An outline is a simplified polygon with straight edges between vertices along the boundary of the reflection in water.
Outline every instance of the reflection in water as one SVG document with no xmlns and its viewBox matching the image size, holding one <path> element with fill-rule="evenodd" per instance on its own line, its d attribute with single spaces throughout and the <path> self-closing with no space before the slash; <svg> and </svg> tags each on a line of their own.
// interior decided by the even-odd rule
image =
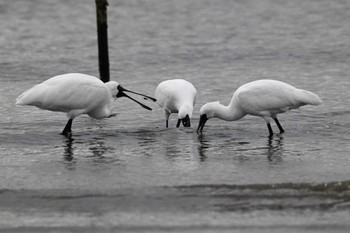
<svg viewBox="0 0 350 233">
<path fill-rule="evenodd" d="M 179 137 L 180 136 L 176 133 L 174 133 L 166 135 L 166 140 L 164 144 L 164 151 L 166 158 L 170 159 L 171 161 L 175 161 L 174 158 L 183 156 L 184 152 L 185 146 Z"/>
<path fill-rule="evenodd" d="M 283 136 L 277 135 L 273 138 L 268 138 L 267 146 L 261 146 L 261 141 L 260 140 L 254 143 L 252 142 L 240 141 L 224 140 L 223 143 L 219 143 L 218 145 L 212 144 L 204 134 L 200 134 L 202 135 L 198 135 L 198 139 L 199 143 L 198 148 L 198 152 L 201 161 L 205 161 L 207 159 L 209 151 L 212 153 L 216 153 L 224 147 L 226 153 L 230 151 L 235 153 L 236 155 L 235 157 L 242 161 L 246 161 L 251 159 L 254 154 L 257 154 L 257 150 L 259 154 L 267 155 L 267 159 L 271 162 L 276 163 L 282 161 L 283 150 L 284 140 Z M 260 144 L 260 146 L 256 146 L 256 143 Z"/>
<path fill-rule="evenodd" d="M 77 167 L 75 166 L 76 162 L 73 156 L 74 154 L 74 150 L 73 143 L 75 139 L 71 136 L 73 135 L 68 135 L 70 136 L 65 137 L 64 143 L 66 143 L 62 146 L 64 147 L 64 152 L 63 156 L 67 171 L 68 170 L 73 170 Z"/>
<path fill-rule="evenodd" d="M 198 135 L 198 139 L 199 143 L 200 143 L 198 147 L 198 151 L 201 163 L 202 162 L 203 162 L 207 159 L 206 152 L 210 146 L 207 140 L 206 140 L 204 135 L 203 134 L 199 134 L 201 135 Z"/>
<path fill-rule="evenodd" d="M 142 147 L 143 154 L 148 156 L 152 156 L 154 152 L 154 147 L 157 146 L 158 146 L 159 142 L 158 143 L 159 138 L 156 138 L 160 136 L 159 135 L 153 132 L 145 131 L 140 131 L 139 135 L 138 133 L 137 136 L 138 143 L 140 147 L 141 149 Z"/>
<path fill-rule="evenodd" d="M 91 138 L 93 139 L 89 141 L 89 149 L 92 153 L 92 156 L 88 156 L 93 158 L 93 161 L 99 164 L 104 163 L 109 163 L 111 164 L 117 161 L 119 161 L 119 159 L 114 156 L 116 155 L 110 156 L 106 156 L 106 152 L 107 153 L 116 149 L 115 148 L 107 146 L 106 145 L 105 140 L 101 137 L 97 138 Z"/>
<path fill-rule="evenodd" d="M 110 149 L 105 145 L 105 141 L 104 141 L 100 138 L 93 138 L 90 142 L 89 150 L 91 151 L 94 157 L 103 157 L 103 155 Z"/>
<path fill-rule="evenodd" d="M 267 144 L 268 146 L 267 157 L 270 162 L 276 163 L 282 161 L 283 149 L 283 141 L 284 139 L 282 135 L 276 135 L 276 138 L 271 138 L 269 137 Z"/>
<path fill-rule="evenodd" d="M 92 161 L 97 164 L 105 163 L 110 164 L 119 160 L 114 156 L 110 156 L 112 157 L 105 156 L 106 153 L 115 149 L 111 147 L 106 146 L 105 142 L 103 138 L 93 138 L 89 140 L 78 140 L 71 135 L 65 137 L 63 143 L 64 141 L 63 149 L 64 147 L 63 157 L 63 161 L 66 166 L 67 170 L 72 170 L 76 168 L 77 159 L 75 158 L 78 156 L 77 153 L 79 154 L 79 158 L 89 157 L 94 159 Z M 81 147 L 79 150 L 77 147 L 79 144 Z M 91 152 L 91 154 L 86 152 Z"/>
<path fill-rule="evenodd" d="M 64 148 L 64 159 L 67 161 L 72 161 L 74 153 L 73 142 L 74 142 L 74 138 L 70 135 L 71 136 L 66 137 Z"/>
<path fill-rule="evenodd" d="M 183 155 L 183 152 L 180 147 L 182 146 L 175 143 L 177 142 L 174 143 L 167 143 L 164 145 L 164 149 L 165 155 L 167 158 L 172 160 L 172 159 Z"/>
</svg>

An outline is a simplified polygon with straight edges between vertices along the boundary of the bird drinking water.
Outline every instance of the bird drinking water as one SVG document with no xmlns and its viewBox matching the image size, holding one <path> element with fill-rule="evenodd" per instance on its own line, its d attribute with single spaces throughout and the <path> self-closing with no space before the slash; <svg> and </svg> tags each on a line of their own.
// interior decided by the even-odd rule
<svg viewBox="0 0 350 233">
<path fill-rule="evenodd" d="M 270 122 L 271 117 L 275 121 L 281 133 L 285 132 L 277 118 L 277 114 L 283 113 L 293 109 L 295 109 L 307 104 L 314 105 L 318 105 L 322 103 L 322 101 L 319 96 L 309 91 L 298 89 L 284 82 L 273 80 L 258 80 L 240 86 L 234 93 L 231 101 L 227 107 L 217 102 L 211 102 L 202 106 L 200 110 L 200 121 L 197 129 L 197 133 L 201 133 L 207 120 L 211 118 L 217 118 L 228 121 L 235 121 L 240 119 L 247 115 L 259 116 L 265 119 L 268 129 L 270 137 L 273 135 L 273 131 Z"/>
<path fill-rule="evenodd" d="M 178 121 L 176 127 L 179 127 L 181 122 L 182 122 L 185 127 L 191 127 L 190 120 L 192 116 L 193 108 L 195 104 L 197 91 L 195 87 L 189 82 L 185 80 L 181 79 L 174 79 L 170 80 L 166 80 L 160 83 L 157 87 L 155 91 L 155 97 L 159 106 L 164 109 L 165 118 L 166 120 L 166 128 L 168 128 L 168 123 L 169 117 L 171 113 L 178 113 Z"/>
</svg>

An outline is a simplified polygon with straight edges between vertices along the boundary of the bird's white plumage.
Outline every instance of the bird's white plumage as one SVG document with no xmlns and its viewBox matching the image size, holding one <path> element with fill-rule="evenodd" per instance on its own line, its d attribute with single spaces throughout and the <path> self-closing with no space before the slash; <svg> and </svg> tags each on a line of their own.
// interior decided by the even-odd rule
<svg viewBox="0 0 350 233">
<path fill-rule="evenodd" d="M 314 105 L 318 105 L 322 103 L 322 100 L 314 93 L 304 90 L 296 88 L 284 82 L 273 80 L 258 80 L 240 86 L 235 92 L 229 105 L 225 106 L 217 102 L 213 102 L 204 104 L 200 110 L 200 116 L 205 115 L 207 120 L 214 117 L 225 120 L 230 121 L 238 120 L 248 114 L 263 117 L 268 124 L 271 116 L 275 121 L 278 121 L 276 115 L 307 104 Z M 199 130 L 203 129 L 206 120 L 204 120 L 200 125 Z M 282 127 L 276 122 L 281 131 Z"/>
<path fill-rule="evenodd" d="M 155 91 L 155 97 L 159 106 L 164 109 L 165 115 L 168 120 L 170 113 L 179 113 L 177 118 L 182 119 L 187 115 L 191 118 L 192 116 L 193 108 L 195 104 L 197 91 L 195 87 L 189 82 L 185 80 L 181 79 L 174 79 L 170 80 L 166 80 L 160 83 L 157 87 Z"/>
<path fill-rule="evenodd" d="M 51 78 L 33 87 L 26 91 L 17 98 L 16 104 L 21 105 L 28 105 L 35 106 L 42 109 L 53 111 L 67 112 L 68 118 L 74 118 L 79 115 L 83 114 L 87 114 L 92 117 L 97 118 L 103 118 L 111 116 L 111 104 L 116 98 L 118 83 L 114 81 L 111 81 L 105 84 L 99 79 L 93 76 L 76 73 L 72 73 L 68 74 L 60 75 Z"/>
<path fill-rule="evenodd" d="M 273 80 L 258 80 L 243 85 L 236 90 L 232 99 L 232 105 L 235 105 L 247 114 L 259 116 L 273 116 L 279 113 L 285 112 L 292 109 L 295 109 L 307 104 L 318 104 L 322 103 L 321 99 L 316 95 L 310 92 L 296 88 L 284 82 Z"/>
<path fill-rule="evenodd" d="M 68 73 L 70 74 L 59 75 L 51 78 L 31 88 L 20 95 L 16 100 L 16 104 L 21 105 L 28 105 L 35 106 L 42 109 L 53 111 L 65 112 L 69 119 L 62 133 L 64 136 L 70 136 L 72 123 L 74 118 L 82 114 L 87 114 L 91 117 L 98 119 L 114 116 L 117 114 L 112 113 L 112 104 L 114 100 L 120 97 L 126 97 L 137 103 L 142 107 L 149 110 L 153 110 L 125 93 L 128 92 L 145 97 L 145 99 L 149 99 L 156 101 L 154 98 L 143 94 L 128 90 L 122 87 L 116 81 L 111 81 L 104 83 L 99 79 L 93 76 L 77 73 Z"/>
</svg>

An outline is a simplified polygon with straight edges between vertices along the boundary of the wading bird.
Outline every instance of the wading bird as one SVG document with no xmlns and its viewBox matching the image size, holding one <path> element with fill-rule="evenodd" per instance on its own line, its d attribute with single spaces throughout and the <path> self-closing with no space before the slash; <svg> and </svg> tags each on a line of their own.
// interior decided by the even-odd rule
<svg viewBox="0 0 350 233">
<path fill-rule="evenodd" d="M 196 96 L 197 92 L 195 87 L 189 82 L 185 80 L 181 79 L 174 79 L 161 82 L 157 87 L 155 91 L 155 97 L 159 106 L 164 109 L 165 116 L 166 122 L 166 126 L 168 129 L 168 123 L 169 117 L 171 113 L 178 113 L 178 121 L 176 127 L 179 127 L 181 122 L 186 127 L 191 127 L 190 120 L 192 116 L 193 108 L 195 104 Z"/>
<path fill-rule="evenodd" d="M 67 74 L 59 75 L 51 78 L 29 89 L 23 93 L 17 98 L 16 103 L 18 105 L 28 105 L 35 106 L 41 109 L 66 113 L 69 120 L 66 125 L 61 134 L 68 136 L 71 132 L 71 127 L 74 118 L 82 114 L 86 114 L 93 118 L 99 119 L 111 117 L 117 115 L 112 112 L 112 104 L 118 97 L 127 97 L 149 110 L 153 110 L 152 109 L 129 96 L 124 92 L 128 92 L 143 96 L 147 99 L 157 101 L 153 98 L 142 94 L 127 90 L 114 81 L 111 81 L 104 83 L 99 79 L 93 76 L 77 73 L 69 73 Z"/>
<path fill-rule="evenodd" d="M 274 119 L 281 133 L 285 132 L 277 118 L 277 114 L 283 113 L 292 109 L 295 109 L 307 104 L 314 105 L 318 105 L 322 103 L 322 101 L 319 96 L 309 91 L 298 89 L 284 82 L 273 80 L 258 80 L 240 86 L 234 93 L 230 103 L 227 107 L 217 102 L 211 102 L 202 106 L 200 110 L 200 121 L 198 126 L 197 133 L 202 132 L 203 129 L 207 120 L 211 118 L 217 118 L 229 121 L 233 121 L 241 119 L 246 115 L 260 116 L 265 119 L 269 132 L 269 136 L 273 136 L 273 131 L 270 124 L 270 118 Z"/>
</svg>

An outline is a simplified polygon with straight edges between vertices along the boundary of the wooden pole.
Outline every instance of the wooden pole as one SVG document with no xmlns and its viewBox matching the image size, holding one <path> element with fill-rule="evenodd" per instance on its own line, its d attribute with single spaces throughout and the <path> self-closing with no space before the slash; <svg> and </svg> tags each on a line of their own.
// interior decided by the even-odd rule
<svg viewBox="0 0 350 233">
<path fill-rule="evenodd" d="M 108 34 L 107 27 L 108 29 L 107 20 L 107 8 L 108 4 L 107 0 L 95 0 L 96 6 L 96 20 L 97 24 L 98 42 L 98 47 L 99 67 L 100 77 L 103 82 L 108 82 L 110 79 L 109 64 L 108 43 Z"/>
</svg>

